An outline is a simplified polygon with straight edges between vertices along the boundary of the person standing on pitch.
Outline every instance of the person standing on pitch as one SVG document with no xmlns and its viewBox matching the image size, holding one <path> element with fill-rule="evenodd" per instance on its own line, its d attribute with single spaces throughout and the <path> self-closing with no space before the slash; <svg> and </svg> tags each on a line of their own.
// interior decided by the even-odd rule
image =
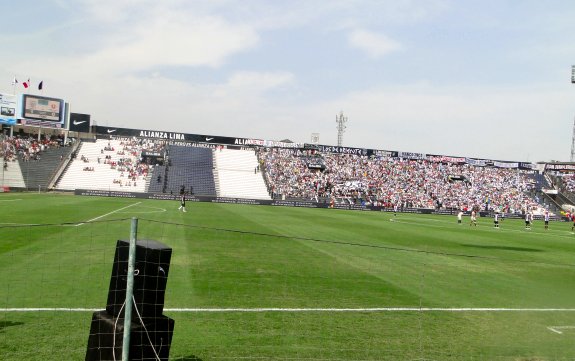
<svg viewBox="0 0 575 361">
<path fill-rule="evenodd" d="M 182 193 L 180 196 L 180 208 L 179 206 L 178 210 L 182 210 L 183 212 L 187 212 L 186 210 L 185 203 L 186 199 L 185 198 L 185 193 Z"/>
<path fill-rule="evenodd" d="M 471 213 L 470 220 L 470 226 L 477 226 L 477 219 L 476 221 L 477 214 L 474 208 Z"/>
<path fill-rule="evenodd" d="M 531 230 L 531 224 L 532 218 L 531 211 L 526 211 L 525 216 L 525 229 L 527 230 Z"/>
<path fill-rule="evenodd" d="M 549 225 L 549 221 L 550 217 L 549 212 L 548 210 L 545 210 L 544 217 L 544 229 L 547 230 L 548 230 Z"/>
<path fill-rule="evenodd" d="M 181 211 L 186 212 L 185 203 L 185 189 L 184 185 L 182 185 L 180 191 L 180 207 L 177 209 L 179 210 L 183 210 Z"/>
</svg>

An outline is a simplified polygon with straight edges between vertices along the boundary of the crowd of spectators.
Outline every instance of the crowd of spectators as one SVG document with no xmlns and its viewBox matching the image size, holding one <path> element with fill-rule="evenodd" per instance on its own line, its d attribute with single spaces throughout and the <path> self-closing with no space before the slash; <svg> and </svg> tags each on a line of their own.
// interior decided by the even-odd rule
<svg viewBox="0 0 575 361">
<path fill-rule="evenodd" d="M 497 209 L 512 213 L 535 208 L 539 206 L 534 196 L 535 181 L 528 171 L 513 169 L 474 166 L 466 164 L 438 163 L 425 160 L 414 160 L 384 157 L 370 157 L 357 155 L 328 153 L 321 155 L 324 170 L 313 169 L 309 167 L 310 156 L 319 157 L 314 151 L 285 149 L 267 149 L 263 148 L 258 151 L 259 164 L 265 171 L 266 182 L 273 197 L 280 197 L 318 200 L 322 199 L 357 204 L 390 207 L 397 205 L 402 207 L 458 209 L 468 210 L 474 208 L 485 210 Z"/>
<path fill-rule="evenodd" d="M 119 172 L 118 177 L 114 178 L 112 182 L 121 186 L 136 187 L 139 181 L 144 183 L 153 166 L 149 160 L 145 159 L 142 155 L 144 151 L 151 152 L 162 152 L 165 147 L 165 142 L 156 140 L 131 137 L 133 138 L 116 138 L 114 143 L 109 142 L 99 151 L 104 158 L 98 157 L 97 162 L 109 165 L 111 169 L 115 169 Z"/>
<path fill-rule="evenodd" d="M 570 193 L 575 193 L 575 174 L 565 174 L 560 177 L 561 185 L 564 189 L 566 191 Z"/>
<path fill-rule="evenodd" d="M 9 163 L 17 161 L 18 157 L 25 161 L 37 161 L 41 159 L 42 152 L 49 148 L 60 147 L 62 143 L 62 139 L 57 137 L 42 137 L 38 140 L 37 136 L 22 136 L 18 135 L 14 136 L 10 136 L 2 135 L 0 139 L 0 152 L 5 162 L 4 167 L 7 168 Z"/>
</svg>

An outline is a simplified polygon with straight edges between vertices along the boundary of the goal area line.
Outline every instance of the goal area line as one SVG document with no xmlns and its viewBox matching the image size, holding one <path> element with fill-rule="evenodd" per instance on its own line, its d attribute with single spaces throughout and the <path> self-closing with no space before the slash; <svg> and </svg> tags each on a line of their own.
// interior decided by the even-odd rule
<svg viewBox="0 0 575 361">
<path fill-rule="evenodd" d="M 474 312 L 575 312 L 575 308 L 442 308 L 398 307 L 383 307 L 381 308 L 165 308 L 163 312 L 200 313 L 259 313 L 274 312 L 295 313 L 334 312 L 332 313 L 343 312 L 349 313 L 372 312 Z M 93 312 L 103 310 L 99 308 L 0 308 L 0 313 L 5 312 Z"/>
</svg>

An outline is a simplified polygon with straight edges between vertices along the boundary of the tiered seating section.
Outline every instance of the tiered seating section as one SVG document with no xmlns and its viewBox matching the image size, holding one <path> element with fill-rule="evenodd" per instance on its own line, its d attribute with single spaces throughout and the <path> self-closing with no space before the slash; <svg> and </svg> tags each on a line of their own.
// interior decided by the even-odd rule
<svg viewBox="0 0 575 361">
<path fill-rule="evenodd" d="M 216 176 L 218 180 L 219 188 L 218 195 L 222 197 L 230 197 L 252 199 L 271 199 L 270 195 L 260 172 L 258 160 L 253 150 L 236 150 L 220 149 L 215 151 L 215 159 L 217 172 Z"/>
<path fill-rule="evenodd" d="M 188 193 L 192 188 L 195 195 L 216 196 L 216 188 L 213 173 L 213 154 L 212 150 L 208 148 L 192 147 L 171 145 L 166 148 L 168 157 L 166 177 L 163 191 L 166 193 L 178 194 L 183 185 Z M 157 175 L 153 174 L 156 178 L 151 181 L 157 183 Z"/>
<path fill-rule="evenodd" d="M 166 166 L 164 165 L 160 165 L 153 167 L 152 174 L 149 183 L 148 189 L 147 191 L 151 193 L 161 193 L 165 192 L 165 188 Z"/>
<path fill-rule="evenodd" d="M 166 146 L 164 141 L 139 138 L 100 140 L 82 143 L 73 156 L 67 157 L 70 148 L 60 148 L 60 142 L 48 140 L 38 141 L 31 137 L 5 137 L 0 138 L 3 163 L 2 180 L 4 185 L 23 188 L 47 183 L 57 167 L 63 166 L 69 160 L 68 167 L 55 188 L 64 190 L 87 189 L 178 194 L 182 186 L 196 195 L 260 199 L 285 198 L 340 202 L 369 205 L 458 209 L 498 209 L 510 213 L 542 207 L 535 192 L 545 184 L 545 179 L 534 172 L 524 170 L 474 166 L 466 164 L 437 163 L 429 161 L 326 153 L 290 149 L 260 148 L 253 150 L 216 149 L 176 145 Z M 142 150 L 166 153 L 164 165 L 148 164 L 141 158 Z M 568 192 L 575 192 L 575 177 L 570 175 L 562 178 L 562 184 Z M 326 171 L 308 168 L 309 159 L 317 160 Z M 27 183 L 23 175 L 22 164 L 30 178 Z M 453 181 L 449 176 L 457 176 L 460 180 Z"/>
<path fill-rule="evenodd" d="M 408 160 L 393 158 L 369 158 L 365 156 L 334 154 L 322 154 L 327 168 L 325 172 L 310 170 L 302 159 L 309 154 L 298 150 L 278 149 L 259 149 L 259 157 L 265 165 L 265 174 L 270 191 L 278 197 L 313 199 L 332 198 L 339 202 L 392 206 L 398 204 L 403 207 L 460 209 L 485 208 L 499 208 L 510 213 L 541 207 L 534 198 L 534 193 L 536 181 L 531 172 L 512 169 L 473 166 L 465 164 L 449 164 L 436 163 L 424 160 Z M 449 176 L 464 176 L 467 181 L 450 181 Z"/>
<path fill-rule="evenodd" d="M 39 142 L 37 137 L 27 136 L 15 136 L 13 137 L 3 136 L 0 140 L 0 151 L 2 159 L 2 170 L 1 178 L 3 186 L 15 188 L 24 188 L 34 190 L 41 189 L 45 190 L 48 184 L 50 177 L 63 162 L 65 157 L 69 154 L 71 148 L 62 146 L 62 138 L 50 138 L 42 137 Z"/>
<path fill-rule="evenodd" d="M 97 140 L 93 142 L 83 142 L 80 148 L 56 188 L 64 190 L 87 189 L 118 191 L 145 192 L 149 173 L 153 166 L 140 161 L 142 149 L 155 149 L 159 146 L 154 143 L 140 139 L 126 138 L 127 139 L 103 140 Z"/>
</svg>

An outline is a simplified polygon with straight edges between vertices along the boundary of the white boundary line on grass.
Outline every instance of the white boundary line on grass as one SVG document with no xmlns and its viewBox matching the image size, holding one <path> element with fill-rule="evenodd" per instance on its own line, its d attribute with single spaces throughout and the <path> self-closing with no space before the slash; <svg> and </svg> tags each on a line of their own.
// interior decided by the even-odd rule
<svg viewBox="0 0 575 361">
<path fill-rule="evenodd" d="M 142 202 L 137 202 L 121 208 L 111 212 L 105 214 L 89 220 L 85 222 L 77 224 L 76 226 L 80 226 L 88 222 L 91 222 L 107 216 L 121 211 L 130 207 L 140 204 Z"/>
<path fill-rule="evenodd" d="M 295 313 L 314 312 L 393 312 L 575 312 L 575 308 L 429 308 L 407 307 L 382 307 L 378 308 L 167 308 L 163 310 L 167 312 L 212 313 L 252 313 L 275 312 Z M 0 308 L 0 312 L 93 312 L 103 310 L 99 308 Z M 575 328 L 575 326 L 558 326 L 554 329 L 561 328 Z"/>
<path fill-rule="evenodd" d="M 144 211 L 126 212 L 117 212 L 120 213 L 128 213 L 133 214 L 135 213 L 139 214 L 154 213 L 160 213 L 167 212 L 167 209 L 159 207 L 142 206 L 141 208 L 143 208 L 152 209 L 149 211 Z"/>
<path fill-rule="evenodd" d="M 565 329 L 575 329 L 575 326 L 550 326 L 546 328 L 553 332 L 559 334 L 563 334 L 563 331 L 559 331 Z"/>
</svg>

